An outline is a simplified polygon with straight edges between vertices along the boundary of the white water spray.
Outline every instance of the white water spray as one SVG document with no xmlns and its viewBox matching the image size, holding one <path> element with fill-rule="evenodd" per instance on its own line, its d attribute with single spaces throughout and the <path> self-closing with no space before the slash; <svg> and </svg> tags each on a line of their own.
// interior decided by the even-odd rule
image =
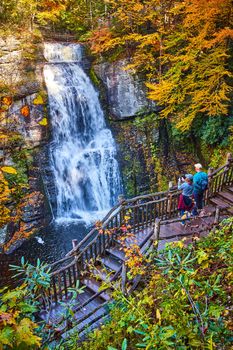
<svg viewBox="0 0 233 350">
<path fill-rule="evenodd" d="M 89 78 L 80 65 L 82 58 L 82 47 L 77 44 L 46 43 L 44 53 L 47 63 L 44 68 L 44 75 L 49 97 L 49 105 L 52 127 L 51 161 L 56 183 L 57 195 L 57 219 L 61 220 L 78 219 L 89 221 L 98 218 L 115 203 L 118 195 L 121 191 L 121 183 L 118 164 L 116 158 L 116 150 L 115 143 L 110 130 L 106 126 L 102 109 L 99 102 L 98 95 Z"/>
</svg>

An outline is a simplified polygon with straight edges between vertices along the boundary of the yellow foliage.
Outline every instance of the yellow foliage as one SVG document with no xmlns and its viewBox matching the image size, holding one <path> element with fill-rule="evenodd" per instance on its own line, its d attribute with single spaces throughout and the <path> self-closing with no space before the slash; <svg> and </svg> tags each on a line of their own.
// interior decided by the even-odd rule
<svg viewBox="0 0 233 350">
<path fill-rule="evenodd" d="M 233 90 L 231 85 L 232 75 L 229 68 L 230 51 L 229 46 L 229 39 L 233 38 L 232 20 L 229 15 L 232 5 L 230 0 L 195 0 L 178 2 L 153 0 L 140 1 L 136 0 L 129 1 L 125 0 L 108 0 L 111 10 L 111 14 L 115 24 L 95 32 L 91 39 L 92 47 L 95 53 L 106 53 L 111 54 L 115 51 L 127 53 L 130 62 L 124 68 L 144 72 L 148 80 L 146 85 L 149 89 L 148 97 L 162 107 L 160 114 L 161 118 L 167 118 L 176 123 L 177 127 L 183 131 L 190 129 L 196 117 L 201 115 L 206 116 L 212 116 L 227 115 L 229 111 L 230 99 Z"/>
<path fill-rule="evenodd" d="M 43 118 L 40 122 L 39 120 L 39 124 L 42 126 L 47 126 L 48 124 L 47 118 Z"/>
<path fill-rule="evenodd" d="M 12 103 L 13 102 L 12 97 L 8 96 L 6 96 L 2 98 L 2 104 L 8 106 L 10 106 Z"/>
<path fill-rule="evenodd" d="M 28 318 L 23 318 L 15 328 L 15 334 L 17 344 L 26 343 L 29 347 L 30 345 L 35 346 L 35 345 L 40 346 L 41 344 L 41 338 L 33 334 L 34 329 L 38 326 Z"/>
<path fill-rule="evenodd" d="M 9 188 L 8 182 L 7 181 L 4 177 L 2 172 L 0 170 L 0 227 L 4 226 L 9 220 L 10 218 L 10 209 L 6 206 L 10 200 L 11 191 Z"/>
<path fill-rule="evenodd" d="M 1 167 L 1 170 L 6 173 L 13 174 L 17 174 L 17 170 L 14 168 L 10 166 L 3 166 L 5 167 Z"/>
<path fill-rule="evenodd" d="M 36 105 L 40 105 L 44 103 L 43 99 L 41 95 L 39 95 L 33 100 L 33 104 Z"/>
</svg>

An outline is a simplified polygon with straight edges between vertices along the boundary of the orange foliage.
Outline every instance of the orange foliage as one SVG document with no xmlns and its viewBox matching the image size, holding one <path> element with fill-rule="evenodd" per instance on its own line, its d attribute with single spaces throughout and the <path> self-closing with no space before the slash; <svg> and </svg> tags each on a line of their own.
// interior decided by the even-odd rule
<svg viewBox="0 0 233 350">
<path fill-rule="evenodd" d="M 97 54 L 102 52 L 104 48 L 109 42 L 112 37 L 112 35 L 108 27 L 101 27 L 103 28 L 96 29 L 96 30 L 92 32 L 92 36 L 89 39 L 89 41 L 91 45 L 92 52 Z"/>
<path fill-rule="evenodd" d="M 26 105 L 24 106 L 20 109 L 21 114 L 25 117 L 29 117 L 30 113 L 30 111 L 29 106 Z"/>
</svg>

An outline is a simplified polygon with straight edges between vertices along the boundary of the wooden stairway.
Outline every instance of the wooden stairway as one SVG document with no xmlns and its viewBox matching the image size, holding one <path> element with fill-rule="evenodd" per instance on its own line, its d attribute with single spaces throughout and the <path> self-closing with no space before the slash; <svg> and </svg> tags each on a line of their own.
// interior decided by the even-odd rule
<svg viewBox="0 0 233 350">
<path fill-rule="evenodd" d="M 106 249 L 104 256 L 99 256 L 88 271 L 82 272 L 79 279 L 82 287 L 85 287 L 84 292 L 77 297 L 75 305 L 73 308 L 75 321 L 77 324 L 72 331 L 77 331 L 81 338 L 93 329 L 99 326 L 103 323 L 108 313 L 108 305 L 112 300 L 111 296 L 112 292 L 111 288 L 102 289 L 102 283 L 107 284 L 107 281 L 115 281 L 121 277 L 122 266 L 125 261 L 125 255 L 121 248 L 120 241 L 116 240 L 111 248 Z M 214 218 L 213 214 L 216 208 L 214 204 L 204 207 L 207 213 L 206 217 L 198 217 L 193 219 L 184 226 L 179 222 L 168 223 L 164 224 L 161 222 L 160 234 L 158 248 L 160 250 L 164 248 L 165 244 L 186 238 L 186 242 L 190 243 L 194 237 L 202 237 L 208 234 L 214 222 Z M 135 234 L 136 242 L 141 248 L 141 252 L 145 253 L 150 246 L 154 228 L 152 227 Z M 54 303 L 50 312 L 49 324 L 58 324 L 62 318 L 61 314 L 64 312 L 64 307 Z M 46 320 L 47 312 L 41 312 L 41 318 Z M 62 334 L 65 329 L 66 322 L 60 328 Z M 63 298 L 63 302 L 68 303 L 69 297 Z M 69 329 L 63 335 L 64 338 L 69 335 Z M 224 209 L 229 208 L 228 203 L 226 203 Z M 214 203 L 219 197 L 214 197 L 213 201 Z M 128 240 L 128 246 L 132 243 Z M 232 196 L 232 206 L 233 204 L 233 194 Z M 131 240 L 135 243 L 134 239 Z"/>
<path fill-rule="evenodd" d="M 60 323 L 58 330 L 60 336 L 66 337 L 71 331 L 78 331 L 81 338 L 92 329 L 100 325 L 108 315 L 108 306 L 112 301 L 112 287 L 108 282 L 114 282 L 120 286 L 122 272 L 126 258 L 120 240 L 122 233 L 122 227 L 126 227 L 125 216 L 131 216 L 128 224 L 129 230 L 133 237 L 126 240 L 127 246 L 137 243 L 142 254 L 146 254 L 152 245 L 155 238 L 154 233 L 155 220 L 159 220 L 160 226 L 158 241 L 158 250 L 164 248 L 165 244 L 185 238 L 187 243 L 191 242 L 196 237 L 206 236 L 216 222 L 216 207 L 220 212 L 220 219 L 233 214 L 233 162 L 228 160 L 226 165 L 215 171 L 209 177 L 210 182 L 205 201 L 205 216 L 200 216 L 186 221 L 186 225 L 182 226 L 178 216 L 177 204 L 180 192 L 176 190 L 141 196 L 123 202 L 112 209 L 108 215 L 104 218 L 100 227 L 93 228 L 83 241 L 75 248 L 65 258 L 54 264 L 55 268 L 51 281 L 51 288 L 47 293 L 50 297 L 50 309 L 42 308 L 40 316 L 51 325 Z M 85 288 L 82 294 L 78 295 L 72 308 L 74 315 L 72 324 L 63 319 L 64 305 L 69 303 L 70 297 L 69 287 L 74 287 L 78 279 L 81 286 Z M 128 287 L 128 291 L 136 287 L 137 283 L 137 277 Z"/>
</svg>

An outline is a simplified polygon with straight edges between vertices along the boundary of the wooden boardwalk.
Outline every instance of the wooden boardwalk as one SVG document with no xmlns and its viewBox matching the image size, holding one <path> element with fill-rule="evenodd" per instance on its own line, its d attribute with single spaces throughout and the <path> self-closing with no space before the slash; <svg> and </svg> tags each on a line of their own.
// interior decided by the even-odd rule
<svg viewBox="0 0 233 350">
<path fill-rule="evenodd" d="M 177 205 L 180 192 L 177 190 L 158 193 L 145 196 L 140 196 L 123 202 L 111 210 L 98 227 L 92 229 L 88 235 L 63 259 L 52 265 L 53 270 L 50 289 L 45 294 L 49 301 L 49 308 L 47 303 L 42 303 L 40 316 L 51 325 L 56 325 L 60 320 L 59 336 L 66 336 L 70 331 L 77 330 L 81 337 L 104 321 L 108 313 L 108 305 L 112 300 L 112 288 L 108 286 L 103 290 L 101 286 L 102 282 L 110 281 L 118 283 L 121 287 L 126 275 L 125 253 L 122 249 L 121 238 L 126 228 L 133 235 L 126 240 L 128 246 L 136 243 L 144 256 L 153 246 L 154 241 L 158 240 L 158 250 L 163 249 L 166 243 L 183 239 L 188 243 L 197 237 L 205 236 L 221 219 L 233 215 L 233 163 L 232 158 L 228 156 L 227 162 L 224 166 L 209 174 L 209 187 L 206 193 L 204 213 L 198 217 L 187 220 L 184 227 L 181 223 L 178 214 Z M 69 287 L 74 287 L 78 279 L 84 288 L 84 292 L 78 296 L 72 308 L 74 315 L 73 323 L 63 319 L 62 312 L 65 308 L 59 302 L 68 303 L 70 299 Z M 131 282 L 124 286 L 125 292 L 130 293 L 137 287 L 140 277 L 138 276 Z"/>
</svg>

